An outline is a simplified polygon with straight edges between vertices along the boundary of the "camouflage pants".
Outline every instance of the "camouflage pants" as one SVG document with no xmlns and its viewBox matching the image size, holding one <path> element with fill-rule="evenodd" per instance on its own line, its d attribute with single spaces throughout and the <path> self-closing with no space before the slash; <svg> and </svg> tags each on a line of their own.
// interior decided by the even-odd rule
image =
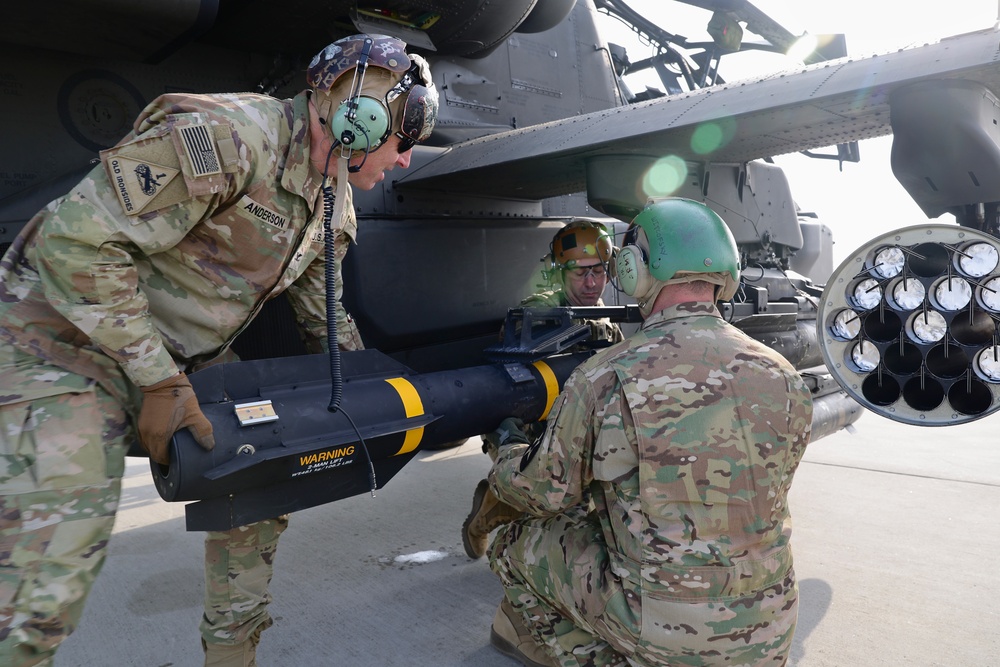
<svg viewBox="0 0 1000 667">
<path fill-rule="evenodd" d="M 202 638 L 206 643 L 239 644 L 247 640 L 258 627 L 265 629 L 273 623 L 266 609 L 271 600 L 268 588 L 273 572 L 274 557 L 280 535 L 288 525 L 288 516 L 281 517 L 238 527 L 228 531 L 215 531 L 207 533 L 205 541 L 205 611 L 201 623 Z"/>
<path fill-rule="evenodd" d="M 794 631 L 797 609 L 797 590 L 793 573 L 790 569 L 765 588 L 736 596 L 708 600 L 665 598 L 612 574 L 606 545 L 597 524 L 579 511 L 549 517 L 521 519 L 501 527 L 490 549 L 490 562 L 514 608 L 521 612 L 537 641 L 546 646 L 562 667 L 677 666 L 703 667 L 745 665 L 778 667 L 786 664 Z"/>
<path fill-rule="evenodd" d="M 210 531 L 205 534 L 205 589 L 204 612 L 200 624 L 202 639 L 205 644 L 237 645 L 245 642 L 259 627 L 262 632 L 274 623 L 266 609 L 272 599 L 268 589 L 273 573 L 274 560 L 280 535 L 287 527 L 289 519 L 287 514 L 277 518 L 257 522 L 225 531 Z M 237 355 L 231 349 L 208 363 L 198 366 L 196 371 L 218 363 L 238 361 Z"/>
<path fill-rule="evenodd" d="M 0 364 L 3 387 L 0 403 L 0 666 L 51 665 L 57 647 L 77 626 L 89 591 L 103 564 L 119 501 L 125 454 L 131 440 L 128 417 L 118 402 L 85 378 L 37 362 Z"/>
<path fill-rule="evenodd" d="M 103 565 L 119 501 L 125 455 L 135 436 L 123 406 L 89 379 L 44 364 L 35 358 L 0 349 L 0 503 L 0 667 L 51 666 L 58 645 L 75 630 L 94 581 Z M 272 624 L 265 607 L 271 599 L 267 592 L 278 537 L 288 523 L 285 517 L 207 535 L 205 560 L 206 598 L 201 632 L 205 641 L 231 644 L 243 641 L 258 627 Z"/>
</svg>

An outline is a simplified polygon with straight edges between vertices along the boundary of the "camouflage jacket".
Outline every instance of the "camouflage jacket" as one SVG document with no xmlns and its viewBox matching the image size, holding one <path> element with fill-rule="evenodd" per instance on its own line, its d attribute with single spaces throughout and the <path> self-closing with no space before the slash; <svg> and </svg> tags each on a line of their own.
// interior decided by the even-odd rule
<svg viewBox="0 0 1000 667">
<path fill-rule="evenodd" d="M 555 289 L 541 292 L 528 296 L 521 301 L 520 306 L 526 308 L 568 307 L 571 305 L 566 298 L 565 292 L 561 289 Z M 623 340 L 623 335 L 619 326 L 606 318 L 584 321 L 590 325 L 592 332 L 591 341 L 605 341 L 609 343 L 616 343 Z M 599 300 L 595 306 L 604 306 L 603 300 Z"/>
<path fill-rule="evenodd" d="M 632 337 L 595 355 L 574 371 L 551 411 L 545 433 L 532 445 L 503 446 L 489 475 L 492 488 L 503 501 L 538 516 L 565 512 L 591 497 L 606 542 L 613 572 L 638 587 L 658 589 L 664 596 L 701 599 L 761 589 L 791 568 L 789 515 L 786 500 L 792 477 L 810 437 L 812 405 L 809 390 L 786 359 L 722 320 L 713 304 L 685 303 L 654 313 Z"/>
<path fill-rule="evenodd" d="M 322 177 L 309 162 L 308 98 L 304 92 L 287 101 L 254 94 L 163 95 L 148 105 L 134 124 L 134 130 L 115 147 L 101 153 L 101 162 L 70 193 L 52 202 L 29 222 L 0 262 L 0 341 L 60 367 L 99 381 L 122 400 L 138 386 L 150 385 L 223 353 L 268 300 L 286 290 L 306 338 L 314 350 L 326 334 Z M 350 198 L 334 238 L 337 275 L 357 225 Z M 345 327 L 347 315 L 339 308 L 338 322 Z M 338 279 L 337 302 L 342 292 Z"/>
</svg>

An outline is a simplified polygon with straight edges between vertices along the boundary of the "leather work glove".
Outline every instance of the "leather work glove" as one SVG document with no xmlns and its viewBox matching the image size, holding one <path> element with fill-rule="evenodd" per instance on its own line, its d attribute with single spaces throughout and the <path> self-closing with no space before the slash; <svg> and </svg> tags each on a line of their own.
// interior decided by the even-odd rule
<svg viewBox="0 0 1000 667">
<path fill-rule="evenodd" d="M 164 465 L 169 464 L 169 442 L 174 433 L 181 428 L 189 428 L 199 446 L 206 450 L 212 450 L 215 444 L 212 426 L 200 409 L 197 398 L 186 374 L 180 373 L 172 377 L 150 386 L 142 387 L 143 399 L 138 422 L 140 442 L 152 460 Z"/>
<path fill-rule="evenodd" d="M 484 443 L 483 448 L 492 460 L 496 460 L 500 447 L 516 444 L 531 444 L 523 431 L 524 422 L 516 417 L 507 417 L 500 424 L 497 429 L 483 436 Z"/>
</svg>

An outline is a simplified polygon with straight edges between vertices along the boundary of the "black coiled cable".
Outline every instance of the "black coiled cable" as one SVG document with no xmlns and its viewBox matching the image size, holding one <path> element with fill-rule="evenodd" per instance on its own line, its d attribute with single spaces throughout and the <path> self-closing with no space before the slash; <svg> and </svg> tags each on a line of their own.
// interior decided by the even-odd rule
<svg viewBox="0 0 1000 667">
<path fill-rule="evenodd" d="M 325 298 L 327 315 L 326 319 L 331 378 L 332 385 L 330 402 L 328 408 L 331 413 L 337 412 L 340 408 L 343 387 L 341 367 L 341 359 L 336 322 L 336 270 L 334 250 L 334 231 L 331 224 L 335 201 L 334 192 L 327 179 L 323 179 L 322 194 L 324 205 L 324 240 L 325 264 L 324 271 L 326 290 Z"/>
<path fill-rule="evenodd" d="M 323 201 L 324 254 L 325 259 L 324 274 L 327 336 L 331 378 L 331 395 L 328 411 L 332 413 L 340 412 L 350 423 L 357 436 L 368 465 L 370 492 L 374 498 L 377 485 L 374 467 L 368 448 L 355 423 L 348 413 L 341 409 L 343 386 L 340 349 L 336 323 L 337 316 L 336 301 L 337 281 L 336 262 L 334 250 L 334 231 L 332 223 L 336 197 L 327 177 L 327 172 L 334 147 L 330 148 L 324 170 L 323 184 L 321 189 Z"/>
</svg>

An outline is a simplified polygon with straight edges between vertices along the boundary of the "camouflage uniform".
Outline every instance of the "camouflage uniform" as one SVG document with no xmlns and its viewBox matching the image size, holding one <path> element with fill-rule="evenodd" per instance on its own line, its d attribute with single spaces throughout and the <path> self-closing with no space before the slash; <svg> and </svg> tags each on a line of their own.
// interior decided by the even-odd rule
<svg viewBox="0 0 1000 667">
<path fill-rule="evenodd" d="M 786 662 L 796 621 L 797 593 L 789 545 L 790 523 L 786 499 L 793 473 L 808 443 L 812 406 L 808 389 L 788 361 L 723 321 L 712 303 L 685 303 L 652 314 L 637 334 L 588 360 L 573 373 L 552 410 L 545 433 L 536 443 L 503 446 L 488 478 L 499 498 L 529 514 L 501 528 L 490 549 L 491 568 L 500 576 L 508 600 L 521 612 L 533 634 L 565 666 L 642 665 L 782 665 Z M 581 504 L 589 495 L 594 509 Z"/>
<path fill-rule="evenodd" d="M 486 551 L 489 534 L 499 526 L 521 516 L 521 511 L 503 503 L 490 490 L 486 479 L 479 482 L 473 495 L 472 510 L 462 524 L 462 542 L 469 558 L 477 559 L 482 557 Z M 618 325 L 605 318 L 594 320 L 584 320 L 591 327 L 591 337 L 569 348 L 569 352 L 588 352 L 594 349 L 594 343 L 611 344 L 622 341 L 623 335 Z M 522 299 L 520 306 L 526 308 L 550 308 L 571 306 L 562 288 L 537 293 Z M 545 429 L 545 421 L 536 421 L 524 425 L 524 432 L 532 439 L 539 437 Z M 496 453 L 484 445 L 484 450 L 493 458 Z M 596 306 L 603 306 L 603 302 L 599 299 Z M 505 334 L 501 329 L 501 341 Z M 483 434 L 484 442 L 488 434 Z"/>
<path fill-rule="evenodd" d="M 121 144 L 100 154 L 102 163 L 68 194 L 51 203 L 28 223 L 0 263 L 0 426 L 0 665 L 50 664 L 58 643 L 75 629 L 91 584 L 104 560 L 118 500 L 126 450 L 136 439 L 135 425 L 141 403 L 141 388 L 221 356 L 268 299 L 286 291 L 311 352 L 323 351 L 326 332 L 321 175 L 311 166 L 307 93 L 286 101 L 250 94 L 160 96 L 146 108 Z M 265 609 L 274 548 L 287 520 L 280 518 L 206 537 L 206 614 L 201 631 L 208 642 L 237 643 L 271 622 Z M 347 200 L 344 219 L 335 224 L 335 275 L 357 229 L 352 205 Z M 343 349 L 360 348 L 360 338 L 339 303 L 342 289 L 337 280 L 338 328 Z"/>
</svg>

